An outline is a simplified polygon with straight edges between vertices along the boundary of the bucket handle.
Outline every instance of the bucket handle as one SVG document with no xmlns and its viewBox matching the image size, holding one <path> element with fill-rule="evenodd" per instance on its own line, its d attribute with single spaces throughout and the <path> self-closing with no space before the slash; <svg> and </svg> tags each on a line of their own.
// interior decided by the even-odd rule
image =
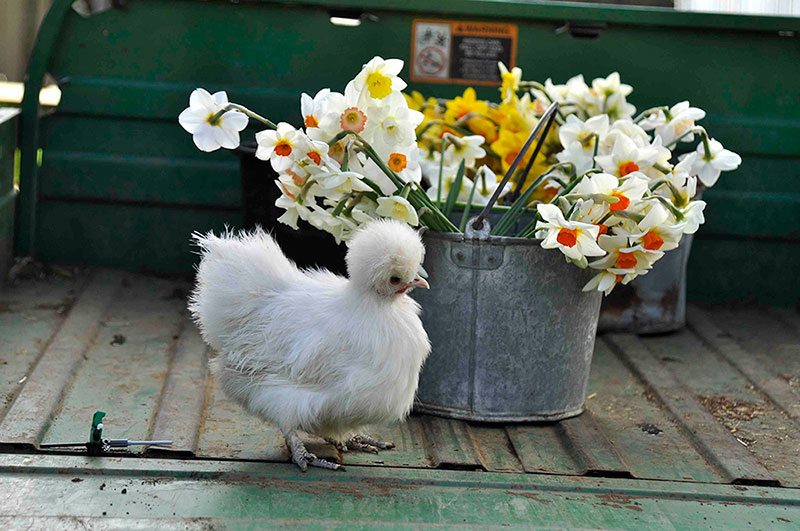
<svg viewBox="0 0 800 531">
<path fill-rule="evenodd" d="M 490 230 L 489 224 L 487 219 L 490 212 L 505 187 L 511 178 L 535 139 L 539 137 L 525 170 L 525 175 L 529 172 L 545 140 L 559 107 L 559 103 L 554 101 L 545 111 L 506 173 L 504 177 L 483 209 L 478 215 L 469 220 L 465 233 L 467 237 L 487 238 Z M 517 195 L 521 191 L 517 188 L 513 195 Z M 521 179 L 518 188 L 522 186 L 523 179 Z"/>
</svg>

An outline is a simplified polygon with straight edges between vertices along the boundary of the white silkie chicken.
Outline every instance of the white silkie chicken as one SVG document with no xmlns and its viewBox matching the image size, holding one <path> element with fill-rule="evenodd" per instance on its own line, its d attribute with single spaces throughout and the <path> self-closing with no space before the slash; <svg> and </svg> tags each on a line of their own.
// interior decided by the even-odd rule
<svg viewBox="0 0 800 531">
<path fill-rule="evenodd" d="M 364 427 L 401 420 L 409 413 L 418 384 L 419 371 L 431 347 L 419 317 L 420 306 L 406 294 L 415 287 L 428 288 L 428 284 L 419 274 L 425 251 L 418 233 L 402 222 L 379 220 L 364 226 L 351 240 L 346 257 L 349 279 L 321 270 L 300 270 L 286 257 L 272 237 L 260 230 L 234 235 L 194 234 L 202 257 L 189 307 L 206 342 L 218 353 L 211 366 L 227 396 L 241 404 L 249 412 L 277 425 L 284 435 L 293 460 L 304 472 L 308 466 L 337 469 L 342 466 L 316 457 L 307 451 L 297 431 L 319 435 L 342 451 L 349 449 L 374 452 L 395 446 L 363 434 Z"/>
</svg>

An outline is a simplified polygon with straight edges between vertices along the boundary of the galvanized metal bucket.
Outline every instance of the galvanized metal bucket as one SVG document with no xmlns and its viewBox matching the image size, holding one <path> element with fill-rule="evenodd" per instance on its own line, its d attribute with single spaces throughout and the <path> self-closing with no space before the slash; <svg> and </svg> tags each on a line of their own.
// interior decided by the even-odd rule
<svg viewBox="0 0 800 531">
<path fill-rule="evenodd" d="M 687 234 L 681 241 L 679 247 L 665 254 L 646 275 L 637 278 L 627 285 L 619 285 L 604 299 L 601 309 L 599 323 L 599 331 L 621 331 L 642 334 L 649 334 L 669 332 L 684 328 L 686 321 L 686 272 L 693 236 Z"/>
<path fill-rule="evenodd" d="M 593 273 L 568 264 L 558 251 L 541 249 L 539 240 L 482 235 L 478 237 L 468 227 L 467 234 L 425 233 L 426 250 L 425 267 L 431 279 L 431 290 L 416 290 L 413 295 L 423 307 L 422 320 L 432 342 L 432 352 L 422 370 L 415 409 L 422 412 L 475 421 L 553 421 L 577 415 L 583 411 L 601 300 L 600 292 L 583 293 L 581 289 Z"/>
</svg>

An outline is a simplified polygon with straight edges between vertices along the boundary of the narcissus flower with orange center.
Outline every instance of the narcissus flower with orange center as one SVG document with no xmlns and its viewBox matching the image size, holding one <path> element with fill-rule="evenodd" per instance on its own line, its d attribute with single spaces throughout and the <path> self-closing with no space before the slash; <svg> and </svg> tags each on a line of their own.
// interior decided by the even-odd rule
<svg viewBox="0 0 800 531">
<path fill-rule="evenodd" d="M 308 129 L 318 128 L 321 121 L 325 115 L 326 111 L 326 105 L 330 97 L 331 91 L 327 88 L 319 91 L 313 98 L 309 95 L 305 93 L 301 93 L 301 112 L 304 122 L 304 126 Z"/>
<path fill-rule="evenodd" d="M 407 166 L 407 158 L 406 154 L 393 152 L 389 155 L 388 165 L 391 170 L 397 173 L 402 172 Z"/>
<path fill-rule="evenodd" d="M 368 94 L 372 99 L 382 100 L 394 92 L 401 91 L 408 85 L 398 76 L 402 69 L 404 64 L 402 60 L 398 59 L 384 59 L 379 56 L 376 56 L 363 66 L 362 70 L 354 79 L 354 87 L 363 94 Z"/>
<path fill-rule="evenodd" d="M 653 165 L 659 154 L 658 150 L 649 146 L 639 147 L 630 137 L 623 135 L 618 135 L 610 154 L 596 157 L 596 161 L 605 172 L 612 174 L 618 177 L 624 177 L 635 172 L 641 171 Z"/>
<path fill-rule="evenodd" d="M 275 130 L 267 130 L 256 133 L 256 139 L 258 146 L 256 153 L 256 157 L 262 160 L 269 160 L 274 170 L 280 172 L 288 169 L 298 157 L 305 156 L 308 139 L 300 132 L 287 123 L 281 121 Z"/>
<path fill-rule="evenodd" d="M 597 243 L 607 254 L 602 258 L 588 264 L 595 269 L 603 269 L 638 275 L 646 274 L 652 267 L 654 263 L 664 255 L 664 251 L 652 250 L 647 250 L 640 245 L 629 246 L 629 238 L 625 235 L 604 235 L 599 237 Z"/>
<path fill-rule="evenodd" d="M 201 88 L 197 88 L 190 94 L 189 107 L 182 112 L 178 118 L 179 123 L 187 132 L 191 133 L 195 144 L 202 151 L 211 152 L 220 148 L 233 149 L 239 146 L 240 142 L 239 133 L 247 126 L 248 117 L 237 110 L 232 110 L 219 114 L 229 103 L 226 93 L 222 91 L 212 94 Z"/>
<path fill-rule="evenodd" d="M 642 173 L 633 173 L 624 180 L 619 179 L 613 175 L 605 173 L 599 173 L 587 177 L 574 188 L 575 193 L 585 195 L 595 194 L 617 198 L 615 203 L 609 203 L 609 209 L 612 213 L 627 210 L 633 202 L 638 202 L 648 190 L 648 181 Z"/>
<path fill-rule="evenodd" d="M 670 213 L 659 203 L 655 202 L 651 202 L 649 210 L 643 219 L 636 226 L 636 234 L 631 234 L 630 239 L 634 242 L 640 244 L 645 250 L 652 251 L 668 251 L 677 248 L 682 237 L 684 225 L 670 223 Z"/>
<path fill-rule="evenodd" d="M 558 248 L 566 257 L 577 262 L 583 261 L 587 257 L 602 256 L 607 253 L 597 245 L 598 228 L 596 225 L 566 220 L 562 212 L 555 204 L 538 204 L 537 209 L 543 221 L 539 221 L 536 227 L 537 231 L 545 232 L 541 247 L 548 249 Z"/>
<path fill-rule="evenodd" d="M 348 131 L 356 133 L 361 133 L 365 128 L 367 121 L 367 116 L 362 110 L 357 107 L 349 107 L 342 112 L 340 116 L 340 126 L 343 131 Z"/>
</svg>

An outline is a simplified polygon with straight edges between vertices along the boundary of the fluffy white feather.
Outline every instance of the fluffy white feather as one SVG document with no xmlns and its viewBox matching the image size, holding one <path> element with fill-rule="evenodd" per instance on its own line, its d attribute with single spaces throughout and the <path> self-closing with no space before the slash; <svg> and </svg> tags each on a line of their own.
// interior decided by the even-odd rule
<svg viewBox="0 0 800 531">
<path fill-rule="evenodd" d="M 413 287 L 428 287 L 417 275 L 425 253 L 419 235 L 405 224 L 391 221 L 376 221 L 365 226 L 352 238 L 347 256 L 349 279 L 324 271 L 302 271 L 286 258 L 275 241 L 261 229 L 250 233 L 194 235 L 203 254 L 189 307 L 207 343 L 219 353 L 213 369 L 226 394 L 254 414 L 278 425 L 286 435 L 298 429 L 337 441 L 345 441 L 368 425 L 392 422 L 404 418 L 410 410 L 417 387 L 419 372 L 431 346 L 421 323 L 419 305 L 405 294 Z"/>
</svg>

